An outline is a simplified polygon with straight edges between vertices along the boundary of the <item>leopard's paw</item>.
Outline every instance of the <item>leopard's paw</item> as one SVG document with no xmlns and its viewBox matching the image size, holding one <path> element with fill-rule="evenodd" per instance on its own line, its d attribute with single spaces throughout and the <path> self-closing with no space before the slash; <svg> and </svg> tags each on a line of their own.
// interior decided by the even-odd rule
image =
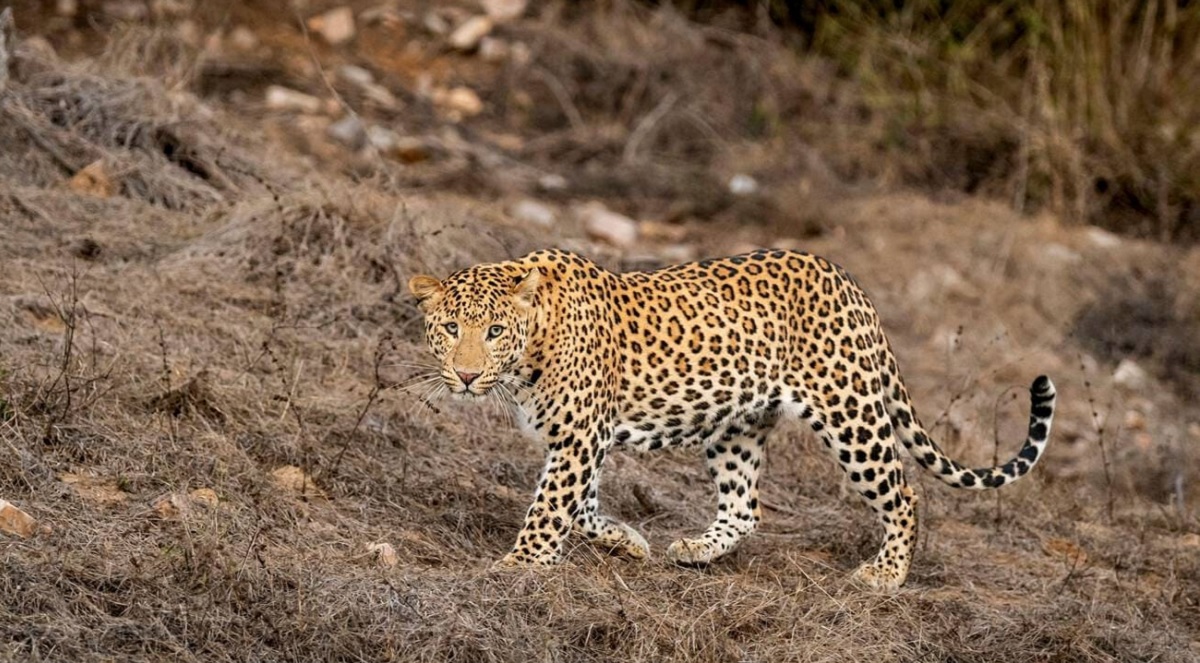
<svg viewBox="0 0 1200 663">
<path fill-rule="evenodd" d="M 673 563 L 686 566 L 700 566 L 705 565 L 719 558 L 722 553 L 714 543 L 700 539 L 680 539 L 670 545 L 666 553 L 667 558 Z"/>
</svg>

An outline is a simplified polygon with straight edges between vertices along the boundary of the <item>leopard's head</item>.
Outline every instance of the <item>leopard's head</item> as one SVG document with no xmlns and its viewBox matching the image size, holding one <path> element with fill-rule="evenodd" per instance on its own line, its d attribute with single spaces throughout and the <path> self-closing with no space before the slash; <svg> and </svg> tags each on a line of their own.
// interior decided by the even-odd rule
<svg viewBox="0 0 1200 663">
<path fill-rule="evenodd" d="M 483 396 L 509 374 L 525 355 L 541 274 L 537 269 L 519 270 L 500 265 L 480 265 L 457 273 L 443 280 L 425 275 L 414 276 L 409 282 L 409 287 L 425 316 L 426 340 L 440 367 L 440 377 L 452 394 L 463 396 Z"/>
</svg>

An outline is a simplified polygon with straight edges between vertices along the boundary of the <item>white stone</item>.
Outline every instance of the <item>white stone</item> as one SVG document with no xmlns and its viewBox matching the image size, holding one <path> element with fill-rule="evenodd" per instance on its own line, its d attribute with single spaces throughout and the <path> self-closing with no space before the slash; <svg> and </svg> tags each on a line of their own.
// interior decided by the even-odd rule
<svg viewBox="0 0 1200 663">
<path fill-rule="evenodd" d="M 501 39 L 489 36 L 484 38 L 480 41 L 478 53 L 481 59 L 487 62 L 500 62 L 508 58 L 510 51 L 508 43 Z"/>
<path fill-rule="evenodd" d="M 728 188 L 731 193 L 738 196 L 745 196 L 755 194 L 759 189 L 759 184 L 756 179 L 748 175 L 739 173 L 731 177 L 728 184 Z"/>
<path fill-rule="evenodd" d="M 364 88 L 371 86 L 375 83 L 375 77 L 373 73 L 367 69 L 354 65 L 343 65 L 337 70 L 338 78 L 346 82 Z"/>
<path fill-rule="evenodd" d="M 253 51 L 260 44 L 257 35 L 247 27 L 243 25 L 238 25 L 231 30 L 228 36 L 228 40 L 231 46 L 238 51 L 245 52 Z"/>
<path fill-rule="evenodd" d="M 678 243 L 664 246 L 658 251 L 663 260 L 675 264 L 689 262 L 695 260 L 698 254 L 696 247 L 690 244 Z"/>
<path fill-rule="evenodd" d="M 1115 234 L 1100 228 L 1093 226 L 1086 229 L 1086 235 L 1089 241 L 1098 248 L 1110 249 L 1121 245 L 1122 241 L 1121 237 Z"/>
<path fill-rule="evenodd" d="M 557 213 L 549 206 L 537 200 L 527 198 L 516 201 L 511 207 L 508 213 L 516 220 L 533 225 L 543 227 L 550 227 L 554 225 L 557 219 Z"/>
<path fill-rule="evenodd" d="M 576 209 L 576 214 L 585 232 L 592 238 L 601 240 L 615 246 L 623 248 L 631 247 L 636 241 L 638 237 L 638 223 L 630 218 L 608 209 L 599 203 L 593 202 L 581 206 Z"/>
<path fill-rule="evenodd" d="M 429 11 L 424 15 L 422 23 L 426 30 L 435 35 L 444 35 L 450 30 L 450 26 L 447 20 L 440 14 L 434 11 Z"/>
<path fill-rule="evenodd" d="M 309 113 L 319 113 L 323 107 L 323 103 L 319 98 L 288 88 L 276 85 L 270 85 L 265 92 L 265 102 L 268 108 L 273 110 L 290 111 L 297 111 Z"/>
<path fill-rule="evenodd" d="M 568 181 L 561 175 L 553 173 L 541 176 L 538 180 L 538 186 L 545 191 L 560 191 L 568 188 Z"/>
<path fill-rule="evenodd" d="M 526 10 L 528 4 L 528 0 L 481 0 L 480 4 L 489 17 L 497 22 L 502 22 L 512 20 L 521 17 Z"/>
<path fill-rule="evenodd" d="M 491 32 L 494 26 L 493 20 L 485 16 L 473 16 L 457 27 L 451 34 L 448 41 L 453 48 L 462 51 L 471 51 L 478 47 L 481 40 Z"/>
<path fill-rule="evenodd" d="M 356 28 L 354 15 L 352 9 L 347 6 L 341 6 L 310 18 L 307 22 L 308 28 L 317 33 L 329 44 L 335 46 L 348 42 L 356 36 Z"/>
<path fill-rule="evenodd" d="M 389 153 L 396 148 L 399 142 L 399 135 L 395 132 L 387 128 L 376 125 L 372 125 L 366 129 L 366 135 L 368 143 L 374 148 L 382 153 Z"/>
<path fill-rule="evenodd" d="M 1149 382 L 1150 378 L 1149 374 L 1138 364 L 1133 359 L 1123 359 L 1118 365 L 1112 376 L 1113 382 L 1118 385 L 1130 389 L 1141 389 L 1146 387 Z"/>
<path fill-rule="evenodd" d="M 354 114 L 349 114 L 328 126 L 327 133 L 332 139 L 354 150 L 361 148 L 366 141 L 366 131 L 360 118 Z"/>
</svg>

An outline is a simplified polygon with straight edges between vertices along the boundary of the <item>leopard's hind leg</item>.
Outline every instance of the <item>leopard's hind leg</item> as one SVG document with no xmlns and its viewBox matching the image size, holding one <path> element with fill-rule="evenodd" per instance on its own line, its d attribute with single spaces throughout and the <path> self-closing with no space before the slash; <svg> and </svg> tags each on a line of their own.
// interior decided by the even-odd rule
<svg viewBox="0 0 1200 663">
<path fill-rule="evenodd" d="M 777 420 L 777 414 L 765 416 L 752 416 L 727 427 L 719 437 L 708 445 L 705 451 L 708 470 L 718 490 L 718 504 L 716 518 L 699 537 L 681 539 L 672 543 L 667 551 L 667 558 L 680 565 L 704 565 L 732 552 L 756 527 L 761 518 L 761 508 L 758 497 L 758 481 L 764 460 L 767 435 Z"/>
<path fill-rule="evenodd" d="M 832 451 L 847 475 L 852 488 L 857 491 L 872 508 L 885 530 L 884 542 L 875 559 L 862 565 L 854 574 L 857 579 L 872 587 L 890 591 L 898 589 L 905 581 L 912 559 L 917 530 L 916 496 L 905 480 L 898 443 L 891 420 L 884 407 L 882 394 L 864 396 L 860 394 L 839 397 L 837 406 L 824 406 L 809 412 L 808 420 Z"/>
</svg>

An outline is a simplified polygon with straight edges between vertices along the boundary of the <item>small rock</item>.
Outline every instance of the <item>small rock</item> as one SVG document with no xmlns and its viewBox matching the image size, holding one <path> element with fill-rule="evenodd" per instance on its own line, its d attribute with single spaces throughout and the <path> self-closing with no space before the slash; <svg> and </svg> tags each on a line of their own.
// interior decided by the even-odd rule
<svg viewBox="0 0 1200 663">
<path fill-rule="evenodd" d="M 355 18 L 352 9 L 347 6 L 341 6 L 310 18 L 307 23 L 309 29 L 319 34 L 330 45 L 337 46 L 352 40 L 356 34 Z"/>
<path fill-rule="evenodd" d="M 432 157 L 432 150 L 428 143 L 420 138 L 409 136 L 401 136 L 392 130 L 378 126 L 370 126 L 367 131 L 368 142 L 383 155 L 393 157 L 407 164 L 422 162 Z"/>
<path fill-rule="evenodd" d="M 1129 430 L 1136 431 L 1140 431 L 1145 430 L 1147 424 L 1145 416 L 1140 412 L 1136 410 L 1131 410 L 1126 412 L 1124 419 L 1124 427 Z"/>
<path fill-rule="evenodd" d="M 450 29 L 450 23 L 439 13 L 434 11 L 430 11 L 425 13 L 422 20 L 422 24 L 428 32 L 439 36 L 447 34 Z"/>
<path fill-rule="evenodd" d="M 5 500 L 0 499 L 0 531 L 23 538 L 27 538 L 35 533 L 37 524 L 35 519 L 19 508 Z"/>
<path fill-rule="evenodd" d="M 360 118 L 356 115 L 348 114 L 328 127 L 327 136 L 353 150 L 358 150 L 366 143 L 367 139 L 366 131 Z"/>
<path fill-rule="evenodd" d="M 448 40 L 451 47 L 461 51 L 474 51 L 480 44 L 481 40 L 491 32 L 494 26 L 493 20 L 485 16 L 473 16 L 457 27 L 451 34 Z"/>
<path fill-rule="evenodd" d="M 324 491 L 317 487 L 310 476 L 299 467 L 292 465 L 286 465 L 277 468 L 271 472 L 272 478 L 277 487 L 286 491 L 296 493 L 305 498 L 326 498 Z"/>
<path fill-rule="evenodd" d="M 728 189 L 733 195 L 742 196 L 752 195 L 758 192 L 759 188 L 759 184 L 756 179 L 748 175 L 739 173 L 731 177 L 728 184 Z"/>
<path fill-rule="evenodd" d="M 483 38 L 479 44 L 478 54 L 483 61 L 494 63 L 503 61 L 508 58 L 510 51 L 508 43 L 501 39 L 489 36 Z"/>
<path fill-rule="evenodd" d="M 688 235 L 688 229 L 683 225 L 658 221 L 643 221 L 640 228 L 641 236 L 645 239 L 656 241 L 672 242 L 677 243 L 682 241 Z"/>
<path fill-rule="evenodd" d="M 75 191 L 82 194 L 98 198 L 108 198 L 115 194 L 116 187 L 102 159 L 97 160 L 77 172 L 68 182 L 68 186 Z"/>
<path fill-rule="evenodd" d="M 297 111 L 314 114 L 322 111 L 324 105 L 319 98 L 288 88 L 276 85 L 270 85 L 265 92 L 265 103 L 269 109 L 283 111 Z"/>
<path fill-rule="evenodd" d="M 545 191 L 560 191 L 564 190 L 568 187 L 569 183 L 562 175 L 552 173 L 541 176 L 538 180 L 538 187 Z"/>
<path fill-rule="evenodd" d="M 786 251 L 804 251 L 804 242 L 793 237 L 777 237 L 771 241 L 771 248 Z"/>
<path fill-rule="evenodd" d="M 1113 382 L 1118 385 L 1130 389 L 1137 390 L 1146 387 L 1149 381 L 1149 375 L 1145 370 L 1132 359 L 1123 359 L 1118 365 L 1112 376 Z"/>
<path fill-rule="evenodd" d="M 557 213 L 549 206 L 533 199 L 526 198 L 517 201 L 509 209 L 510 216 L 519 221 L 544 228 L 552 227 L 557 220 Z"/>
<path fill-rule="evenodd" d="M 364 93 L 368 100 L 373 102 L 382 108 L 387 109 L 395 109 L 398 105 L 395 95 L 388 89 L 380 85 L 372 85 L 364 88 Z"/>
<path fill-rule="evenodd" d="M 1089 241 L 1097 247 L 1107 249 L 1114 248 L 1121 245 L 1122 241 L 1121 237 L 1115 234 L 1097 227 L 1093 226 L 1086 229 L 1086 235 Z"/>
<path fill-rule="evenodd" d="M 371 71 L 365 68 L 354 65 L 343 65 L 337 71 L 338 78 L 348 83 L 361 87 L 366 87 L 375 84 L 375 76 Z"/>
<path fill-rule="evenodd" d="M 637 222 L 625 216 L 608 209 L 599 203 L 593 202 L 578 207 L 575 212 L 584 230 L 590 237 L 604 241 L 612 245 L 623 248 L 631 247 L 636 241 L 640 231 Z"/>
<path fill-rule="evenodd" d="M 359 88 L 368 99 L 385 108 L 394 108 L 398 105 L 395 95 L 388 89 L 376 83 L 374 74 L 367 69 L 353 65 L 346 65 L 338 69 L 338 79 Z"/>
<path fill-rule="evenodd" d="M 390 543 L 384 542 L 368 543 L 368 551 L 374 553 L 379 564 L 388 568 L 395 567 L 398 563 L 398 556 L 396 550 Z"/>
<path fill-rule="evenodd" d="M 381 25 L 388 28 L 396 28 L 404 25 L 404 17 L 398 9 L 389 3 L 385 3 L 377 6 L 366 9 L 359 13 L 358 17 L 360 22 L 366 25 Z"/>
<path fill-rule="evenodd" d="M 512 20 L 521 17 L 525 12 L 528 4 L 528 0 L 481 0 L 480 4 L 489 17 L 496 22 L 502 22 Z"/>
<path fill-rule="evenodd" d="M 259 45 L 259 40 L 256 34 L 246 26 L 242 25 L 238 25 L 231 30 L 228 37 L 228 41 L 233 48 L 244 53 L 252 51 Z"/>
<path fill-rule="evenodd" d="M 432 97 L 435 104 L 450 112 L 466 117 L 477 115 L 483 110 L 483 103 L 479 96 L 470 88 L 461 86 L 449 89 L 438 89 L 433 91 Z"/>
<path fill-rule="evenodd" d="M 664 260 L 670 263 L 674 264 L 690 262 L 696 259 L 698 253 L 696 247 L 688 244 L 679 243 L 665 246 L 660 249 L 659 253 Z"/>
<path fill-rule="evenodd" d="M 520 135 L 512 133 L 481 132 L 488 142 L 501 149 L 511 152 L 518 152 L 524 149 L 526 144 L 524 140 Z"/>
<path fill-rule="evenodd" d="M 219 498 L 216 492 L 210 488 L 198 488 L 189 493 L 190 499 L 195 503 L 208 508 L 216 508 L 219 504 Z"/>
<path fill-rule="evenodd" d="M 371 125 L 366 130 L 366 137 L 368 144 L 378 151 L 384 154 L 390 154 L 396 147 L 400 138 L 397 133 L 387 128 L 376 125 Z"/>
<path fill-rule="evenodd" d="M 78 0 L 57 0 L 55 4 L 56 13 L 61 16 L 68 17 L 74 17 L 78 11 Z"/>
</svg>

